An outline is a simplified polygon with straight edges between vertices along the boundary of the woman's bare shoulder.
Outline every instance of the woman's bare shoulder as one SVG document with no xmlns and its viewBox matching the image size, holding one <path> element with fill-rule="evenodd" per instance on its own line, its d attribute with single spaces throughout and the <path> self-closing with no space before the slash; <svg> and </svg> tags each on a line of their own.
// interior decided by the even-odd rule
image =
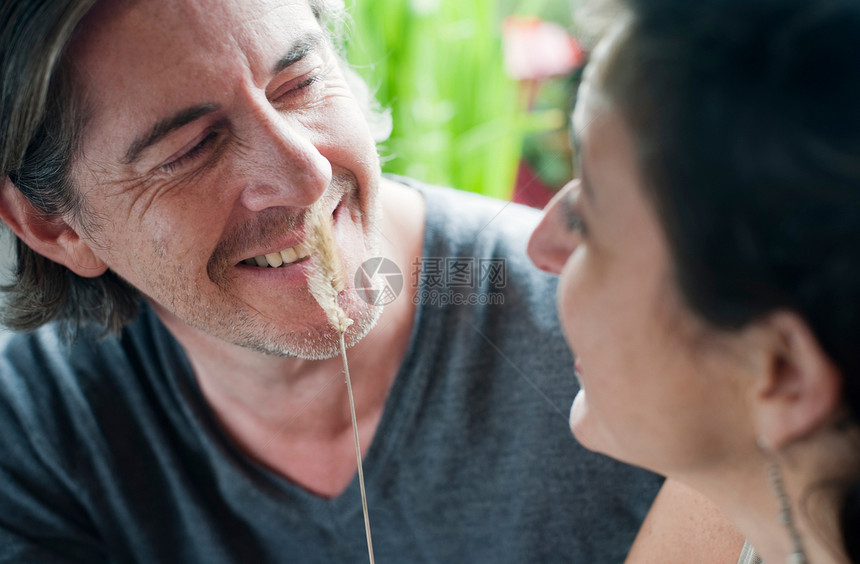
<svg viewBox="0 0 860 564">
<path fill-rule="evenodd" d="M 744 542 L 744 538 L 727 516 L 706 497 L 685 485 L 670 479 L 665 483 L 653 504 L 638 534 L 625 564 L 687 563 L 694 562 L 701 564 L 737 564 Z"/>
</svg>

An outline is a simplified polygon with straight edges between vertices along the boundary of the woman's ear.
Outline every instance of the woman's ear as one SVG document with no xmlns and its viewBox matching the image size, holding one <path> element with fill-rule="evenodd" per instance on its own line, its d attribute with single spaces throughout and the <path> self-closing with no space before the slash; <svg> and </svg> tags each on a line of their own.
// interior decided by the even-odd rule
<svg viewBox="0 0 860 564">
<path fill-rule="evenodd" d="M 754 388 L 755 417 L 759 435 L 776 450 L 813 433 L 833 419 L 840 409 L 843 383 L 843 375 L 821 346 L 818 340 L 805 320 L 797 314 L 789 311 L 780 311 L 767 317 L 759 325 L 765 336 L 763 342 L 763 359 Z"/>
<path fill-rule="evenodd" d="M 99 259 L 90 246 L 63 218 L 48 216 L 34 206 L 14 185 L 8 176 L 4 176 L 0 189 L 0 217 L 21 240 L 35 252 L 55 262 L 63 265 L 81 277 L 96 277 L 107 271 L 107 266 Z"/>
</svg>

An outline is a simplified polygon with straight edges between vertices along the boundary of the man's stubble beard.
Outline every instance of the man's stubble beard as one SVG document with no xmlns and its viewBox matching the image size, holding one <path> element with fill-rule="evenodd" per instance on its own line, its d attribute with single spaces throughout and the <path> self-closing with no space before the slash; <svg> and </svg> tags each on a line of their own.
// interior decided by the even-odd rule
<svg viewBox="0 0 860 564">
<path fill-rule="evenodd" d="M 234 321 L 229 334 L 220 337 L 241 347 L 272 356 L 318 360 L 328 359 L 340 355 L 340 335 L 330 324 L 325 323 L 317 328 L 308 325 L 301 331 L 283 331 L 274 324 L 264 321 L 267 316 L 255 308 L 250 312 L 237 308 L 232 317 Z M 353 285 L 354 275 L 344 271 L 343 275 L 348 287 L 339 294 L 338 301 L 353 323 L 344 334 L 344 341 L 347 348 L 352 347 L 364 338 L 376 325 L 384 310 L 383 306 L 370 304 L 359 296 Z M 379 230 L 381 215 L 381 204 L 376 192 L 365 211 L 360 213 L 365 236 L 364 255 L 359 263 L 380 255 L 381 237 Z M 307 289 L 305 299 L 322 319 L 326 319 Z M 344 210 L 348 213 L 355 214 L 355 210 Z M 207 323 L 208 331 L 212 330 L 211 323 Z"/>
<path fill-rule="evenodd" d="M 317 331 L 287 333 L 269 342 L 263 342 L 251 335 L 247 341 L 235 343 L 241 346 L 265 354 L 288 358 L 298 358 L 308 360 L 323 360 L 340 355 L 340 335 L 329 323 Z M 383 312 L 383 307 L 369 304 L 358 298 L 359 304 L 354 304 L 358 307 L 343 307 L 353 322 L 344 335 L 344 341 L 347 348 L 354 346 L 364 338 L 376 325 Z M 344 306 L 344 299 L 339 302 Z M 354 290 L 347 290 L 354 294 Z"/>
</svg>

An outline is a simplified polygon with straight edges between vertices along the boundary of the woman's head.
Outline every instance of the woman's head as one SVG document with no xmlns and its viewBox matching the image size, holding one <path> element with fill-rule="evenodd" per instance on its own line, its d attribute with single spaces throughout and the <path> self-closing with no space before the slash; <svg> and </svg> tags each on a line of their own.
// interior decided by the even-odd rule
<svg viewBox="0 0 860 564">
<path fill-rule="evenodd" d="M 534 261 L 548 270 L 563 270 L 559 298 L 563 325 L 581 363 L 584 392 L 571 411 L 575 434 L 595 449 L 662 471 L 693 471 L 696 464 L 716 468 L 725 453 L 740 455 L 754 447 L 749 435 L 761 434 L 779 448 L 833 426 L 847 410 L 856 421 L 860 402 L 860 244 L 860 4 L 853 0 L 811 2 L 807 0 L 628 0 L 629 9 L 598 48 L 579 97 L 574 125 L 582 144 L 582 178 L 554 201 L 530 244 Z M 566 229 L 581 215 L 586 231 Z"/>
<path fill-rule="evenodd" d="M 860 317 L 853 309 L 860 301 L 860 94 L 860 5 L 852 0 L 824 1 L 788 0 L 685 2 L 631 1 L 636 16 L 602 85 L 632 130 L 647 190 L 658 211 L 672 248 L 677 281 L 689 306 L 713 326 L 737 330 L 763 315 L 781 308 L 795 311 L 806 319 L 830 356 L 850 375 L 859 372 L 860 356 L 853 344 L 860 341 Z"/>
</svg>

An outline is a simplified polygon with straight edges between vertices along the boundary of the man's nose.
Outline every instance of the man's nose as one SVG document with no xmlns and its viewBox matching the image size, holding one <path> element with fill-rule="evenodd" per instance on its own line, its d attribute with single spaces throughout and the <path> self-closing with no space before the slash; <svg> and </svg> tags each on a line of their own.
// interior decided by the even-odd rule
<svg viewBox="0 0 860 564">
<path fill-rule="evenodd" d="M 576 248 L 579 242 L 579 235 L 567 229 L 561 202 L 563 198 L 569 197 L 569 192 L 578 188 L 578 182 L 574 181 L 569 183 L 557 193 L 544 209 L 544 214 L 540 222 L 531 235 L 528 245 L 527 252 L 532 262 L 540 269 L 553 274 L 559 274 L 570 256 Z"/>
<path fill-rule="evenodd" d="M 242 193 L 242 204 L 251 211 L 258 211 L 277 206 L 294 207 L 307 207 L 319 200 L 329 186 L 332 178 L 332 166 L 328 159 L 317 149 L 312 128 L 304 126 L 297 119 L 282 116 L 273 108 L 258 110 L 253 120 L 255 125 L 248 143 L 249 158 L 244 164 L 248 181 Z"/>
</svg>

